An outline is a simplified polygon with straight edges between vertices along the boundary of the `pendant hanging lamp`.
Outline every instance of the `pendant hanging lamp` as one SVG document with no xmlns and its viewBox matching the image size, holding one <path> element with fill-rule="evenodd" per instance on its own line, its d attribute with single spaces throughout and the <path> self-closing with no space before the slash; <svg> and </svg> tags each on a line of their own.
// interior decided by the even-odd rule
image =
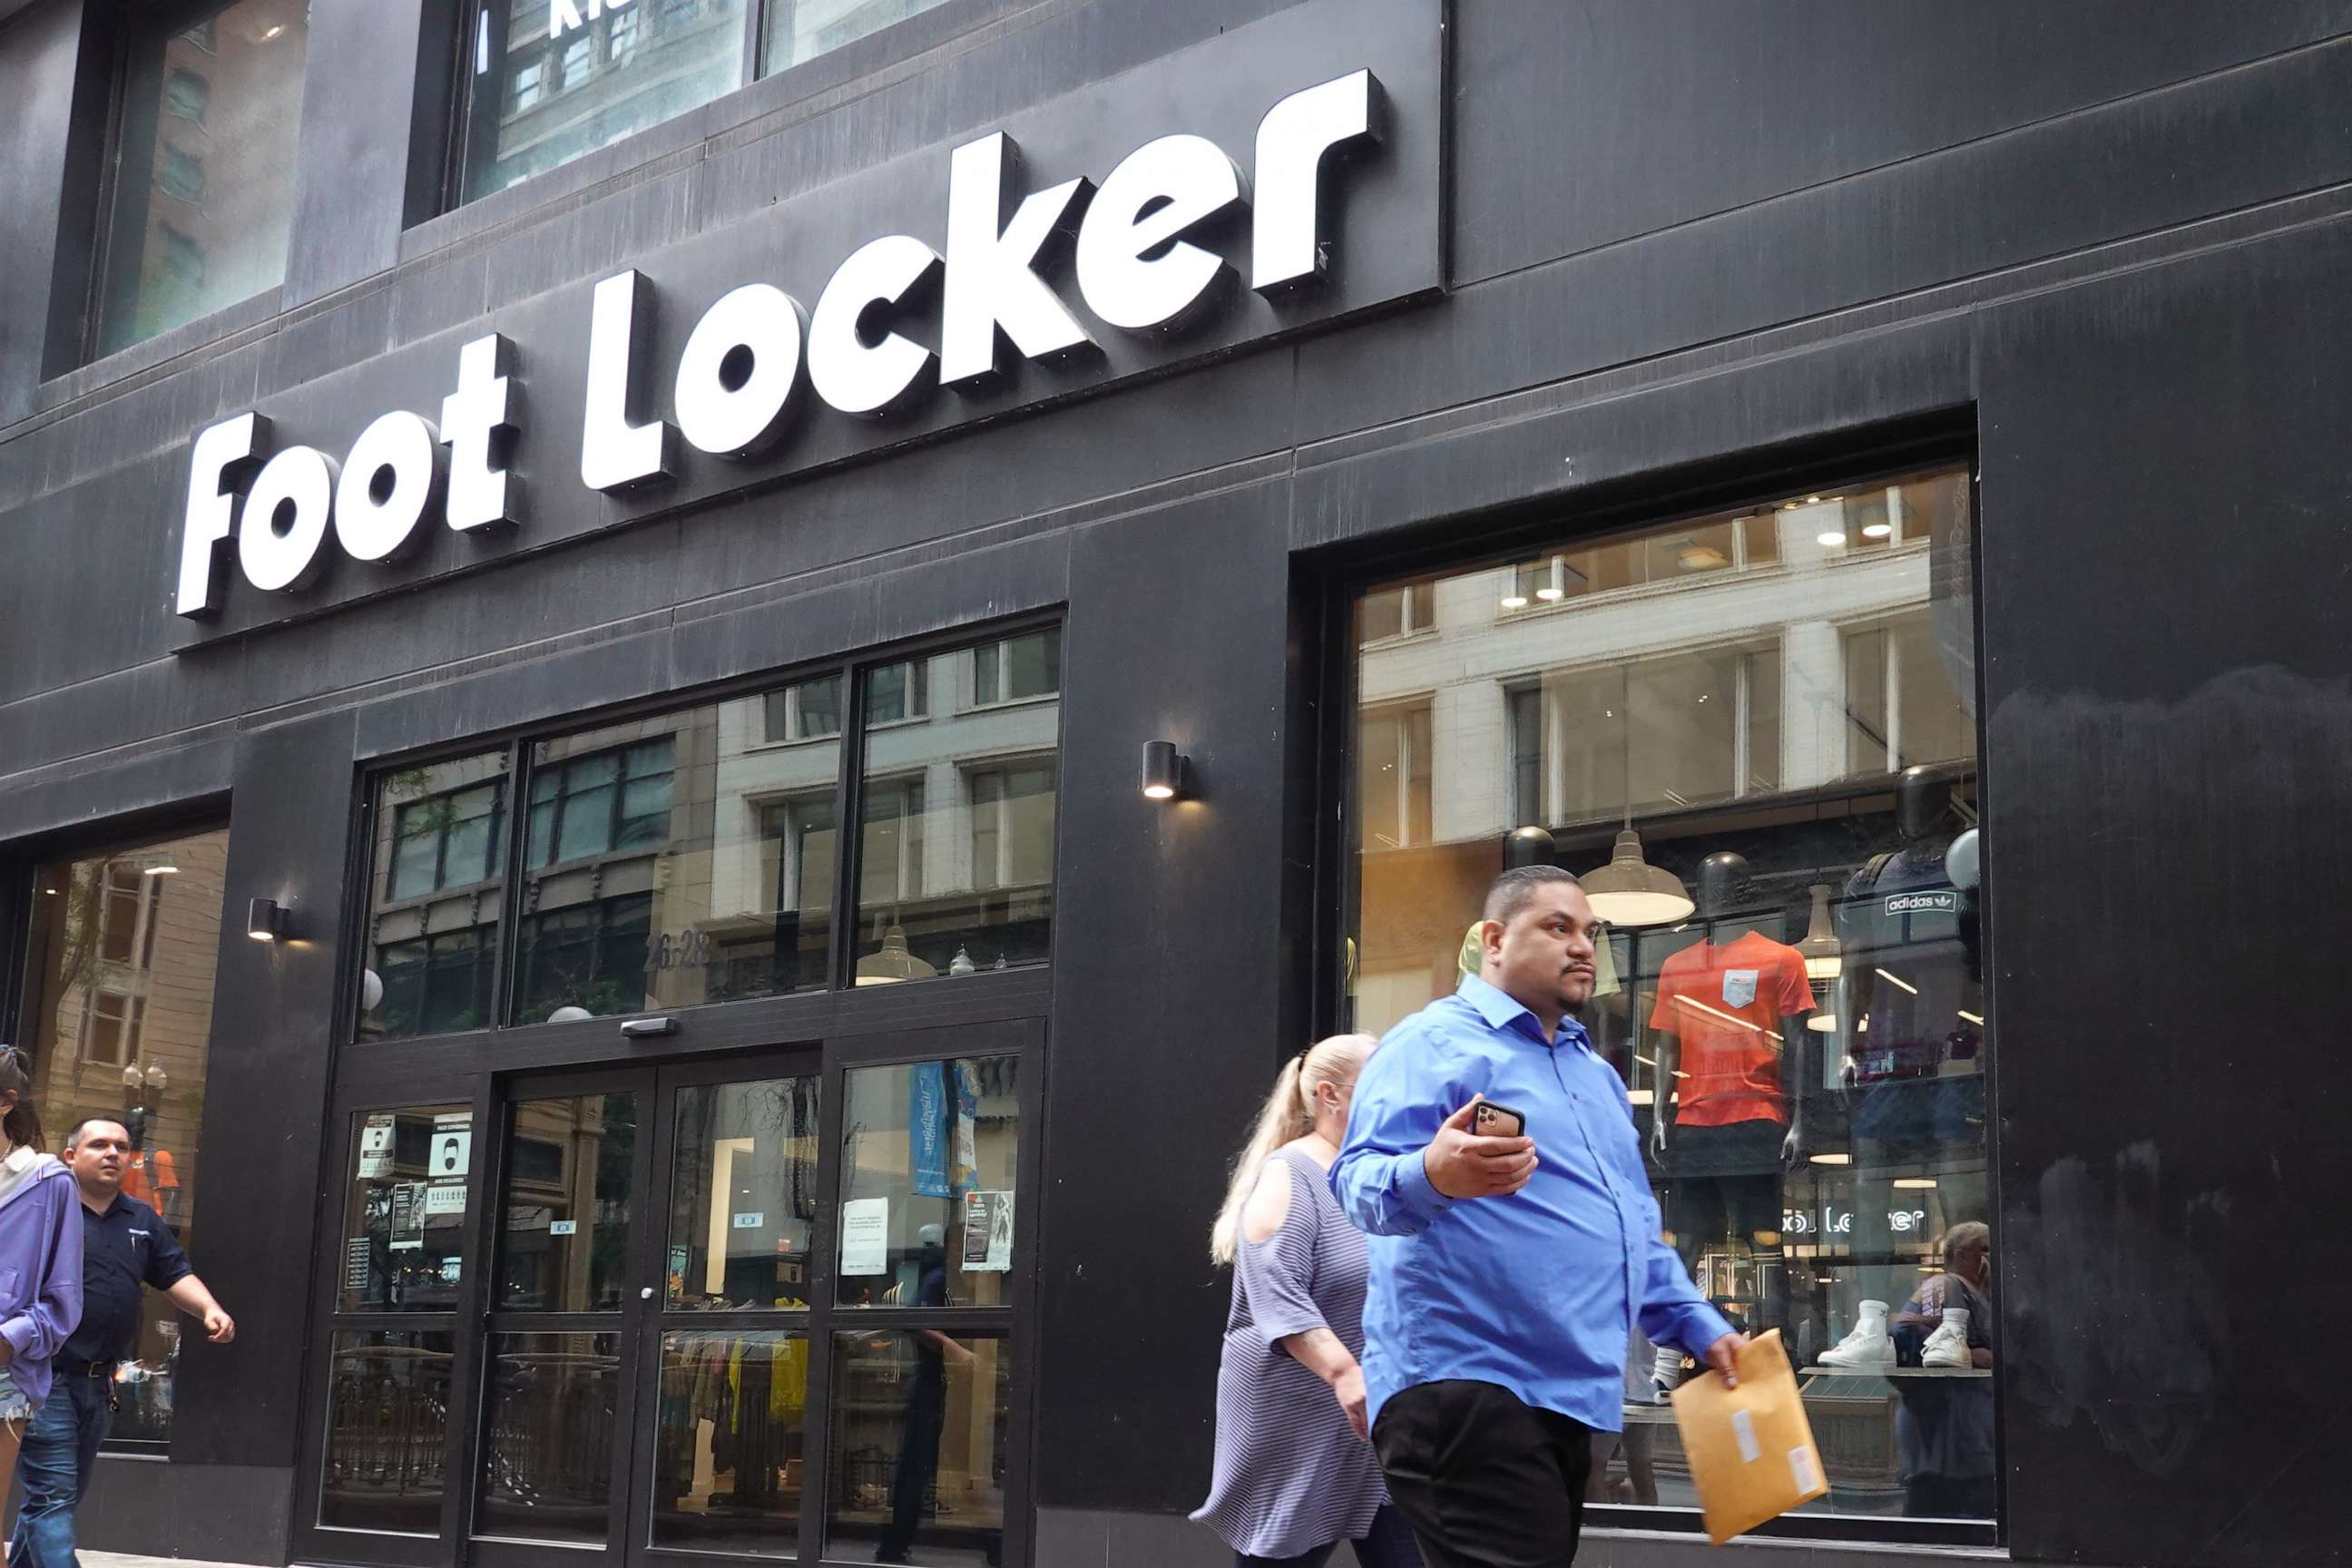
<svg viewBox="0 0 2352 1568">
<path fill-rule="evenodd" d="M 856 966 L 856 983 L 857 986 L 894 984 L 914 979 L 937 977 L 937 967 L 910 952 L 903 927 L 894 921 L 887 926 L 879 951 L 858 961 Z"/>
<path fill-rule="evenodd" d="M 1638 834 L 1629 826 L 1618 834 L 1611 863 L 1580 878 L 1594 913 L 1612 926 L 1644 927 L 1677 922 L 1692 915 L 1696 907 L 1682 880 L 1670 872 L 1646 863 Z"/>
<path fill-rule="evenodd" d="M 1665 924 L 1687 919 L 1696 908 L 1684 883 L 1672 873 L 1646 863 L 1639 836 L 1632 826 L 1630 675 L 1625 676 L 1620 708 L 1626 738 L 1623 745 L 1625 826 L 1616 837 L 1611 862 L 1580 878 L 1593 913 L 1612 925 L 1631 928 Z"/>
<path fill-rule="evenodd" d="M 1804 959 L 1808 978 L 1818 981 L 1836 978 L 1842 973 L 1843 963 L 1842 949 L 1833 930 L 1829 905 L 1832 889 L 1827 884 L 1815 884 L 1811 888 L 1811 908 L 1807 935 L 1795 946 Z"/>
</svg>

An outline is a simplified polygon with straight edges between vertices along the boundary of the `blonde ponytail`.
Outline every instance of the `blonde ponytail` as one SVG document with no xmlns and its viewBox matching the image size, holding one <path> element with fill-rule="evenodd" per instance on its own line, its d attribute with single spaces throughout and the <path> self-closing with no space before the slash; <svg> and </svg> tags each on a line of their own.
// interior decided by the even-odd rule
<svg viewBox="0 0 2352 1568">
<path fill-rule="evenodd" d="M 1263 1165 L 1276 1150 L 1313 1131 L 1315 1090 L 1324 1082 L 1342 1086 L 1351 1084 L 1378 1039 L 1369 1035 L 1342 1035 L 1327 1038 L 1286 1062 L 1269 1096 L 1258 1113 L 1251 1136 L 1234 1166 L 1226 1196 L 1212 1229 L 1212 1260 L 1228 1266 L 1234 1260 L 1243 1215 Z"/>
</svg>

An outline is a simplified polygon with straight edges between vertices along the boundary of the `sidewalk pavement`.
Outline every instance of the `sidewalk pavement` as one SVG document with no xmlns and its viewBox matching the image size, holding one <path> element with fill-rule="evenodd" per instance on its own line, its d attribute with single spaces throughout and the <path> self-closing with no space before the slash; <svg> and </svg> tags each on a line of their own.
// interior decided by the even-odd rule
<svg viewBox="0 0 2352 1568">
<path fill-rule="evenodd" d="M 156 1557 L 85 1550 L 79 1551 L 78 1555 L 84 1568 L 245 1568 L 245 1565 L 202 1563 L 193 1560 Z"/>
</svg>

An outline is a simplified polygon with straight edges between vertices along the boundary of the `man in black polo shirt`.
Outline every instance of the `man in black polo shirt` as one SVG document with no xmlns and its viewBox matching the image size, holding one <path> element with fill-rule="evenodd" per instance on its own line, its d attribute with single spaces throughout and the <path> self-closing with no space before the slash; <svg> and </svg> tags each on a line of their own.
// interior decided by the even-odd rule
<svg viewBox="0 0 2352 1568">
<path fill-rule="evenodd" d="M 211 1341 L 226 1344 L 235 1338 L 234 1321 L 197 1278 L 176 1239 L 151 1206 L 121 1192 L 133 1152 L 131 1136 L 119 1121 L 93 1118 L 79 1122 L 68 1136 L 64 1158 L 78 1182 L 83 1209 L 84 1310 L 79 1325 L 56 1356 L 52 1393 L 26 1427 L 17 1468 L 24 1498 L 8 1551 L 8 1568 L 77 1568 L 74 1512 L 87 1489 L 97 1455 L 110 1426 L 115 1366 L 134 1354 L 142 1319 L 142 1286 L 163 1291 L 184 1312 L 201 1320 Z"/>
</svg>

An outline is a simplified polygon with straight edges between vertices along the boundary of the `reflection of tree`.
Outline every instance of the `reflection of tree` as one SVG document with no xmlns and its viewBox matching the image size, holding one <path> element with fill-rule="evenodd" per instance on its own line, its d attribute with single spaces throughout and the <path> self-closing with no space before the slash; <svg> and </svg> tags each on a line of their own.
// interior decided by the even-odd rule
<svg viewBox="0 0 2352 1568">
<path fill-rule="evenodd" d="M 62 992 L 88 985 L 94 977 L 99 947 L 106 881 L 110 860 L 100 858 L 74 863 L 66 890 L 67 905 L 56 968 L 57 990 Z"/>
</svg>

